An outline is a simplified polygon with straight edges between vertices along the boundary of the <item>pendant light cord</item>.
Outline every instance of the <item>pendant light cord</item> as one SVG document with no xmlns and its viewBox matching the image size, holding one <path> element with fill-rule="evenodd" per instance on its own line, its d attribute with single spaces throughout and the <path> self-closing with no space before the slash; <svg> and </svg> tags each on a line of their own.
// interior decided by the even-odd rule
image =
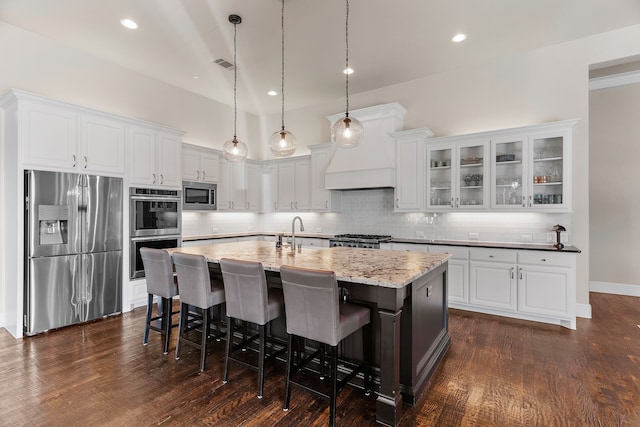
<svg viewBox="0 0 640 427">
<path fill-rule="evenodd" d="M 282 101 L 281 110 L 281 122 L 282 130 L 285 130 L 284 118 L 285 106 L 284 83 L 285 67 L 285 37 L 284 33 L 285 31 L 284 24 L 284 20 L 285 0 L 282 0 L 281 19 L 281 70 L 282 68 L 281 77 L 281 97 Z"/>
<path fill-rule="evenodd" d="M 346 16 L 345 31 L 346 57 L 345 61 L 346 63 L 346 67 L 345 71 L 346 77 L 345 92 L 346 90 L 346 111 L 345 116 L 349 118 L 349 38 L 348 34 L 349 14 L 349 0 L 346 0 Z"/>
<path fill-rule="evenodd" d="M 238 142 L 237 139 L 237 66 L 236 59 L 237 53 L 236 55 L 237 49 L 237 23 L 234 23 L 234 93 L 233 91 L 234 97 L 234 136 L 233 141 L 236 146 Z"/>
</svg>

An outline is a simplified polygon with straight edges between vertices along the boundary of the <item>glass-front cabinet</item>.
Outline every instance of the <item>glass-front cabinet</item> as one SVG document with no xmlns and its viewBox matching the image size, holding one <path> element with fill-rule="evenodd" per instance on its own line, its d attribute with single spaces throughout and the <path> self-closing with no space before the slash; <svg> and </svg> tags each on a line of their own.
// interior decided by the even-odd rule
<svg viewBox="0 0 640 427">
<path fill-rule="evenodd" d="M 496 136 L 491 139 L 492 165 L 491 208 L 498 209 L 520 210 L 525 209 L 567 211 L 570 207 L 570 128 L 566 127 L 555 130 L 541 131 L 517 135 L 509 136 Z"/>
<path fill-rule="evenodd" d="M 489 180 L 487 159 L 489 151 L 487 142 L 474 140 L 460 143 L 428 145 L 426 151 L 426 209 L 431 210 L 474 209 L 485 208 L 489 206 L 487 198 Z"/>
</svg>

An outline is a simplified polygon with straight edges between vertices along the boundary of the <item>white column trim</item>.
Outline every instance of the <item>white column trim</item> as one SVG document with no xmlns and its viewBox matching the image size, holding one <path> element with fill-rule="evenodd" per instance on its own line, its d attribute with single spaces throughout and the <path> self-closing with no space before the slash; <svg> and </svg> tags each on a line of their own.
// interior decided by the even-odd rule
<svg viewBox="0 0 640 427">
<path fill-rule="evenodd" d="M 589 90 L 596 90 L 603 89 L 631 84 L 640 83 L 640 71 L 634 71 L 622 73 L 606 76 L 593 78 L 589 80 Z"/>
</svg>

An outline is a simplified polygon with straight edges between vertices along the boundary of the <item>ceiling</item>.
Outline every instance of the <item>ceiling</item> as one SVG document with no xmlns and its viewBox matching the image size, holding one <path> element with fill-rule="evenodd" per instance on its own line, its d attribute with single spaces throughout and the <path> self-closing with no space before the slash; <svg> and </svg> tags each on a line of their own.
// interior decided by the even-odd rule
<svg viewBox="0 0 640 427">
<path fill-rule="evenodd" d="M 254 114 L 279 113 L 281 106 L 281 96 L 267 96 L 269 90 L 281 91 L 281 0 L 0 0 L 0 20 L 181 88 L 233 106 L 233 72 L 211 62 L 219 57 L 233 63 L 233 26 L 228 20 L 228 14 L 239 14 L 243 21 L 237 28 L 238 108 Z M 495 58 L 640 23 L 640 2 L 636 0 L 616 0 L 614 8 L 609 0 L 350 0 L 349 61 L 355 72 L 348 80 L 351 95 Z M 345 0 L 285 0 L 285 81 L 286 109 L 293 109 L 345 96 Z M 140 24 L 138 30 L 127 30 L 118 23 L 126 16 Z M 469 34 L 466 41 L 455 45 L 449 39 L 458 32 Z"/>
</svg>

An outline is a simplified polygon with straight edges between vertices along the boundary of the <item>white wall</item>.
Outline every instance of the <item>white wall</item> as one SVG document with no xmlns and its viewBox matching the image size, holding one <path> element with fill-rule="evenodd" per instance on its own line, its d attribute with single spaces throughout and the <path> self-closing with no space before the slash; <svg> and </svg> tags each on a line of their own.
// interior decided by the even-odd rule
<svg viewBox="0 0 640 427">
<path fill-rule="evenodd" d="M 640 193 L 637 189 L 640 182 L 640 169 L 638 165 L 640 157 L 640 83 L 591 91 L 590 96 L 590 237 L 591 244 L 590 259 L 591 281 L 609 283 L 640 286 L 640 199 Z"/>
</svg>

